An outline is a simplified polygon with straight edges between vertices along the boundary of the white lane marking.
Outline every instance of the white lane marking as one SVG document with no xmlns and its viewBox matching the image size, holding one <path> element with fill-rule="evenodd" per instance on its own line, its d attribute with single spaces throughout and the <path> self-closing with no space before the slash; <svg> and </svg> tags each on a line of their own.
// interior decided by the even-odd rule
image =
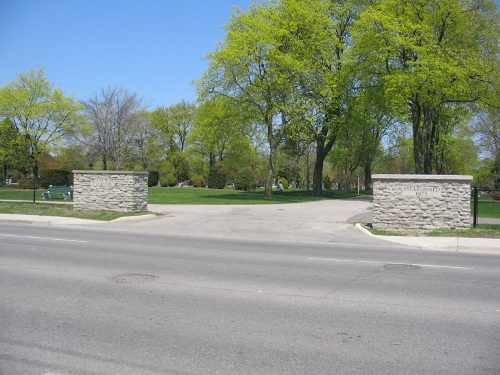
<svg viewBox="0 0 500 375">
<path fill-rule="evenodd" d="M 468 270 L 472 270 L 474 269 L 469 267 L 453 266 L 445 266 L 435 265 L 417 264 L 413 263 L 410 265 L 413 265 L 423 267 L 443 268 L 452 269 L 461 269 Z"/>
<path fill-rule="evenodd" d="M 0 234 L 0 236 L 7 237 L 23 238 L 36 239 L 49 240 L 56 241 L 73 242 L 86 243 L 89 241 L 75 240 L 68 239 L 52 238 L 43 237 L 29 236 L 10 235 L 6 234 Z"/>
<path fill-rule="evenodd" d="M 378 264 L 402 264 L 404 263 L 396 262 L 388 262 L 366 261 L 361 261 L 353 260 L 339 259 L 317 258 L 307 258 L 307 260 L 318 260 L 322 261 L 343 262 L 357 263 Z M 431 265 L 423 264 L 418 264 L 412 263 L 408 265 L 412 265 L 422 267 L 444 268 L 449 269 L 455 269 L 472 270 L 473 268 L 466 267 L 452 266 Z"/>
</svg>

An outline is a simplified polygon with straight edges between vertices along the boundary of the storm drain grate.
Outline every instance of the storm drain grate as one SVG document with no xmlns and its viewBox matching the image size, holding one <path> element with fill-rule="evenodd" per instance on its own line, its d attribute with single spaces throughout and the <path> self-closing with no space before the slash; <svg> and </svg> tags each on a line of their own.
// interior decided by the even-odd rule
<svg viewBox="0 0 500 375">
<path fill-rule="evenodd" d="M 415 265 L 407 264 L 386 264 L 383 266 L 385 269 L 394 270 L 416 270 L 420 269 L 420 267 Z"/>
<path fill-rule="evenodd" d="M 158 278 L 157 276 L 145 274 L 126 274 L 124 275 L 120 275 L 113 277 L 113 281 L 120 283 L 142 283 L 153 282 L 157 280 Z"/>
</svg>

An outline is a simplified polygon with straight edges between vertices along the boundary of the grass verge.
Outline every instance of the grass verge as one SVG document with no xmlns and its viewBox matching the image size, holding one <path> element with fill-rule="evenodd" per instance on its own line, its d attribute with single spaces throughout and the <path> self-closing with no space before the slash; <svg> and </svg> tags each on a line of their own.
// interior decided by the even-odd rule
<svg viewBox="0 0 500 375">
<path fill-rule="evenodd" d="M 27 215 L 50 216 L 69 217 L 74 218 L 110 221 L 122 217 L 143 215 L 146 213 L 110 212 L 112 211 L 87 211 L 73 210 L 73 205 L 52 203 L 48 204 L 44 203 L 20 202 L 0 202 L 0 213 L 5 214 L 18 214 Z"/>
<path fill-rule="evenodd" d="M 391 231 L 375 229 L 368 226 L 363 226 L 372 233 L 376 235 L 387 236 L 404 236 L 427 237 L 454 237 L 477 238 L 496 238 L 500 239 L 500 225 L 491 225 L 483 224 L 467 230 L 449 229 L 441 229 L 430 231 Z"/>
</svg>

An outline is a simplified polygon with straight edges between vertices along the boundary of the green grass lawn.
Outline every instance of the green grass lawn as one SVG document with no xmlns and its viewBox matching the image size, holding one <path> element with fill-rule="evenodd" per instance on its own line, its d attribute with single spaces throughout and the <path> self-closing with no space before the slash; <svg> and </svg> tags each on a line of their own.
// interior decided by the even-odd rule
<svg viewBox="0 0 500 375">
<path fill-rule="evenodd" d="M 48 204 L 44 203 L 20 202 L 4 202 L 0 202 L 0 213 L 5 214 L 39 215 L 40 216 L 56 216 L 108 221 L 127 216 L 133 216 L 142 215 L 145 213 L 110 212 L 112 211 L 96 211 L 88 210 L 82 211 L 73 209 L 72 205 L 54 203 Z"/>
<path fill-rule="evenodd" d="M 213 204 L 239 205 L 244 204 L 272 204 L 295 203 L 308 202 L 312 201 L 333 199 L 352 198 L 357 196 L 357 192 L 352 191 L 334 190 L 325 191 L 321 197 L 314 197 L 312 193 L 305 190 L 295 189 L 286 190 L 285 192 L 274 191 L 272 200 L 265 200 L 264 189 L 257 190 L 253 192 L 245 192 L 232 189 L 215 190 L 203 188 L 150 188 L 148 195 L 148 203 L 153 204 L 202 204 L 206 205 Z"/>
<path fill-rule="evenodd" d="M 415 231 L 411 232 L 405 231 L 395 231 L 375 229 L 366 227 L 370 232 L 376 235 L 389 236 L 410 236 L 441 237 L 455 237 L 478 238 L 495 238 L 500 239 L 500 225 L 481 224 L 476 227 L 465 230 L 449 229 L 441 229 L 430 231 Z"/>
<path fill-rule="evenodd" d="M 264 189 L 260 189 L 253 192 L 244 192 L 231 189 L 215 190 L 203 188 L 149 188 L 148 197 L 148 203 L 153 204 L 272 204 L 295 203 L 307 202 L 320 200 L 333 199 L 352 198 L 357 196 L 357 192 L 353 191 L 335 190 L 329 190 L 324 192 L 322 197 L 314 197 L 312 193 L 305 190 L 295 189 L 286 190 L 285 192 L 274 191 L 272 200 L 265 199 L 264 194 Z M 33 201 L 33 190 L 27 190 L 17 189 L 11 186 L 0 186 L 0 200 L 22 200 Z M 42 193 L 47 189 L 37 189 L 35 197 L 36 201 L 42 201 Z M 51 199 L 51 201 L 63 201 L 62 197 L 59 199 Z"/>
<path fill-rule="evenodd" d="M 478 203 L 478 216 L 484 218 L 500 218 L 500 201 L 489 200 L 483 201 L 480 200 Z"/>
</svg>

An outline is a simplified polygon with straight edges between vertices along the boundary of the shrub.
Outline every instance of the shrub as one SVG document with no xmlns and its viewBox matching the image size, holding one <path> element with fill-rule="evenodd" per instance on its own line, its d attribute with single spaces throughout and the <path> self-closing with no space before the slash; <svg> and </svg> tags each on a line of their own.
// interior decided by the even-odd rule
<svg viewBox="0 0 500 375">
<path fill-rule="evenodd" d="M 17 188 L 20 189 L 33 189 L 33 184 L 34 186 L 33 179 L 31 178 L 22 178 L 24 179 L 19 179 L 18 182 Z M 37 180 L 36 183 L 36 189 L 38 189 L 42 187 L 42 186 L 39 180 Z"/>
<path fill-rule="evenodd" d="M 42 187 L 48 188 L 49 185 L 60 186 L 67 186 L 72 185 L 72 175 L 71 171 L 66 170 L 54 169 L 46 169 L 40 171 L 40 182 Z"/>
<path fill-rule="evenodd" d="M 490 191 L 490 196 L 495 200 L 500 200 L 500 190 Z"/>
<path fill-rule="evenodd" d="M 172 187 L 176 185 L 177 183 L 177 181 L 175 177 L 172 173 L 170 173 L 166 176 L 161 178 L 160 181 L 160 185 L 163 187 Z"/>
<path fill-rule="evenodd" d="M 236 190 L 241 190 L 248 191 L 255 190 L 257 186 L 257 182 L 256 177 L 254 173 L 251 169 L 247 167 L 240 170 L 235 177 L 234 184 Z"/>
<path fill-rule="evenodd" d="M 150 187 L 154 187 L 158 185 L 159 179 L 159 172 L 157 171 L 149 171 L 148 178 L 148 186 Z"/>
<path fill-rule="evenodd" d="M 206 183 L 204 177 L 201 175 L 196 175 L 192 177 L 191 180 L 194 187 L 205 187 L 206 185 Z"/>
<path fill-rule="evenodd" d="M 224 189 L 225 185 L 226 185 L 227 179 L 226 175 L 221 172 L 213 171 L 208 174 L 207 179 L 207 184 L 209 188 L 214 189 Z"/>
<path fill-rule="evenodd" d="M 288 189 L 289 188 L 289 184 L 287 179 L 283 177 L 280 179 L 284 188 L 284 189 Z"/>
<path fill-rule="evenodd" d="M 324 185 L 325 189 L 328 189 L 327 190 L 331 188 L 332 180 L 331 182 L 331 177 L 328 175 L 324 175 L 322 180 Z"/>
</svg>

